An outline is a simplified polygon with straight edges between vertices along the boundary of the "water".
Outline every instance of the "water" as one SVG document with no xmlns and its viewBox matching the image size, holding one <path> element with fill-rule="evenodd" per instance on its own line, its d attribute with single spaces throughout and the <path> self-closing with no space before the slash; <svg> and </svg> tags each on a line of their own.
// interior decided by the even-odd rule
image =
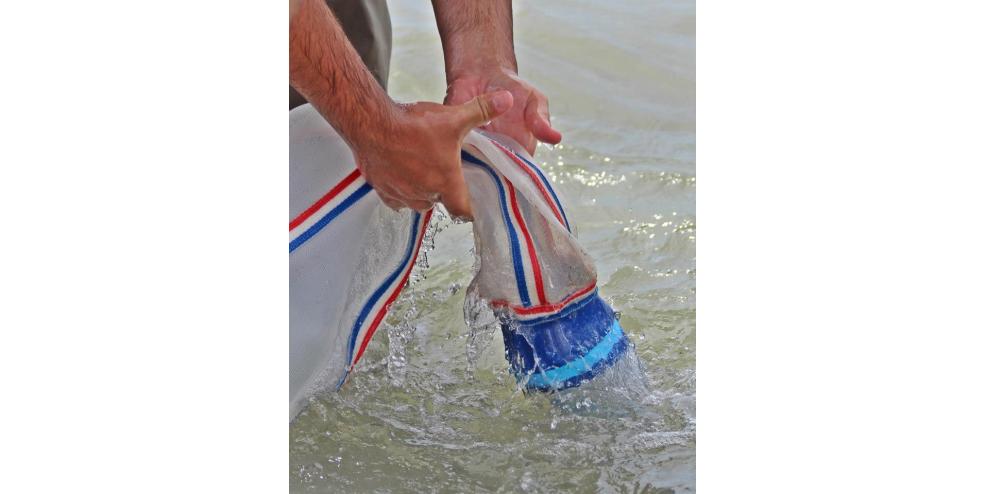
<svg viewBox="0 0 985 494">
<path fill-rule="evenodd" d="M 629 371 L 609 373 L 604 381 L 552 396 L 519 392 L 504 360 L 502 337 L 497 326 L 487 319 L 467 327 L 462 312 L 473 267 L 471 228 L 440 217 L 433 248 L 418 260 L 430 268 L 418 271 L 342 392 L 318 395 L 290 427 L 290 480 L 292 492 L 693 492 L 695 488 L 695 265 L 694 2 L 604 2 L 539 0 L 515 3 L 515 33 L 520 72 L 550 97 L 553 121 L 565 136 L 562 146 L 538 148 L 536 158 L 565 196 L 582 244 L 598 267 L 600 292 L 621 315 L 620 323 L 635 345 L 639 361 L 623 361 Z M 391 2 L 395 44 L 389 89 L 396 99 L 441 101 L 445 89 L 440 47 L 428 2 Z M 645 382 L 618 380 L 638 366 L 644 369 Z"/>
</svg>

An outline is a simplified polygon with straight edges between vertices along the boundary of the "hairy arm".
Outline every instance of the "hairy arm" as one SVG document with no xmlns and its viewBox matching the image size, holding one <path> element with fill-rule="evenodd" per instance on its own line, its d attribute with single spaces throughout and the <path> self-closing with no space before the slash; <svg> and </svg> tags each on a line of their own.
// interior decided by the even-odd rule
<svg viewBox="0 0 985 494">
<path fill-rule="evenodd" d="M 513 43 L 513 29 L 511 0 L 466 1 L 454 0 L 433 0 L 432 2 L 444 53 L 446 75 L 449 82 L 457 78 L 484 68 L 496 67 L 517 72 L 517 66 Z"/>
<path fill-rule="evenodd" d="M 431 0 L 442 42 L 447 82 L 446 104 L 458 104 L 484 92 L 503 89 L 513 94 L 514 104 L 510 110 L 485 128 L 510 136 L 533 154 L 537 140 L 553 144 L 560 142 L 562 135 L 551 126 L 547 98 L 541 92 L 518 76 L 513 41 L 513 29 L 511 0 L 464 1 L 460 0 Z"/>
<path fill-rule="evenodd" d="M 471 217 L 470 200 L 461 170 L 460 151 L 463 139 L 471 129 L 497 117 L 509 109 L 513 100 L 509 92 L 481 92 L 462 104 L 448 106 L 425 102 L 406 104 L 395 104 L 373 78 L 346 37 L 341 27 L 323 0 L 290 0 L 290 82 L 331 124 L 349 144 L 358 167 L 386 205 L 396 209 L 403 207 L 424 211 L 440 200 L 455 217 Z"/>
<path fill-rule="evenodd" d="M 300 93 L 330 122 L 351 147 L 355 148 L 363 138 L 377 134 L 375 127 L 393 127 L 394 103 L 374 79 L 345 35 L 339 23 L 324 1 L 302 0 L 291 0 L 290 49 L 290 83 Z"/>
</svg>

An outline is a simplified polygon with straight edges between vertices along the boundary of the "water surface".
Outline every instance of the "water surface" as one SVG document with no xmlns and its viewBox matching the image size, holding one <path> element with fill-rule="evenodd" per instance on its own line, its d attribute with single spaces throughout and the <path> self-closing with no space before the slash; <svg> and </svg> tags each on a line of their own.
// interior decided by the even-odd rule
<svg viewBox="0 0 985 494">
<path fill-rule="evenodd" d="M 463 316 L 464 293 L 472 274 L 471 228 L 439 219 L 433 249 L 421 256 L 428 269 L 419 269 L 342 392 L 318 395 L 290 427 L 290 479 L 292 492 L 693 492 L 695 455 L 695 238 L 694 5 L 692 1 L 612 2 L 540 0 L 514 2 L 517 53 L 521 74 L 550 96 L 553 121 L 566 138 L 560 147 L 540 147 L 535 156 L 563 194 L 583 245 L 598 267 L 600 292 L 621 315 L 621 324 L 635 345 L 645 376 L 645 383 L 610 381 L 553 396 L 518 392 L 504 360 L 502 337 L 493 325 L 468 329 Z M 441 100 L 445 91 L 440 45 L 428 2 L 390 2 L 395 39 L 389 91 L 397 100 Z"/>
</svg>

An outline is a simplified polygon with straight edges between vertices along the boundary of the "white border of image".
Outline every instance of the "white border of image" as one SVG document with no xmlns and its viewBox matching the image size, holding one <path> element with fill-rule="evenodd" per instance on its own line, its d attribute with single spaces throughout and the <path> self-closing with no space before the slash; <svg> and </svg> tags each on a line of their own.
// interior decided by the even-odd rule
<svg viewBox="0 0 985 494">
<path fill-rule="evenodd" d="M 1 492 L 282 492 L 287 490 L 287 260 L 283 222 L 287 204 L 286 5 L 221 2 L 117 3 L 16 2 L 0 7 L 0 45 L 4 55 L 0 199 L 3 218 L 0 370 L 6 399 L 0 415 L 4 469 Z M 699 179 L 698 484 L 703 492 L 953 492 L 974 489 L 983 438 L 981 309 L 983 139 L 982 8 L 973 2 L 700 2 L 698 6 L 698 175 Z"/>
</svg>

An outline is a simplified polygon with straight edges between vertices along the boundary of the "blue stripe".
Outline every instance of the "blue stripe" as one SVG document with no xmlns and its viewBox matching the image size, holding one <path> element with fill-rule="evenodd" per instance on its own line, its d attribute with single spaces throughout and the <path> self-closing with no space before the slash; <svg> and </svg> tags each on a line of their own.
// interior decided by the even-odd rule
<svg viewBox="0 0 985 494">
<path fill-rule="evenodd" d="M 548 388 L 595 371 L 597 367 L 607 361 L 616 345 L 620 343 L 623 337 L 623 332 L 617 320 L 613 320 L 611 331 L 594 347 L 580 359 L 568 363 L 560 367 L 532 374 L 527 382 L 527 387 Z"/>
<path fill-rule="evenodd" d="M 500 197 L 500 203 L 503 219 L 508 231 L 511 244 L 511 252 L 514 270 L 518 286 L 518 290 L 522 306 L 527 307 L 532 306 L 527 291 L 520 247 L 516 232 L 509 218 L 509 214 L 507 208 L 507 200 L 504 188 L 495 171 L 485 163 L 463 150 L 461 154 L 463 160 L 480 167 L 484 170 L 491 176 L 499 191 Z"/>
<path fill-rule="evenodd" d="M 526 381 L 525 386 L 529 389 L 563 389 L 572 387 L 601 373 L 621 358 L 630 345 L 611 308 L 595 291 L 585 300 L 570 304 L 556 316 L 532 324 L 511 318 L 509 314 L 501 314 L 501 323 L 507 360 L 518 382 Z"/>
<path fill-rule="evenodd" d="M 565 226 L 570 233 L 570 227 L 564 211 L 563 207 L 550 182 L 538 167 L 518 154 L 515 153 L 515 155 L 535 170 L 535 171 L 541 179 L 553 198 L 565 222 Z"/>
<path fill-rule="evenodd" d="M 587 298 L 568 305 L 559 313 L 536 321 L 528 321 L 514 318 L 506 310 L 501 321 L 507 358 L 513 365 L 514 370 L 526 374 L 538 369 L 550 369 L 558 367 L 581 358 L 609 333 L 615 316 L 608 304 L 595 291 Z"/>
<path fill-rule="evenodd" d="M 397 267 L 373 293 L 360 312 L 350 332 L 350 336 L 348 346 L 348 361 L 350 365 L 354 356 L 355 346 L 359 329 L 368 317 L 372 308 L 395 281 L 410 261 L 416 242 L 421 215 L 420 213 L 414 212 L 410 235 L 404 256 Z M 348 374 L 348 365 L 347 364 L 346 371 L 336 388 L 340 388 Z"/>
<path fill-rule="evenodd" d="M 290 242 L 290 248 L 289 252 L 292 252 L 316 234 L 353 204 L 368 193 L 373 188 L 367 183 L 359 188 L 352 194 L 334 208 L 326 215 L 299 236 Z"/>
</svg>

